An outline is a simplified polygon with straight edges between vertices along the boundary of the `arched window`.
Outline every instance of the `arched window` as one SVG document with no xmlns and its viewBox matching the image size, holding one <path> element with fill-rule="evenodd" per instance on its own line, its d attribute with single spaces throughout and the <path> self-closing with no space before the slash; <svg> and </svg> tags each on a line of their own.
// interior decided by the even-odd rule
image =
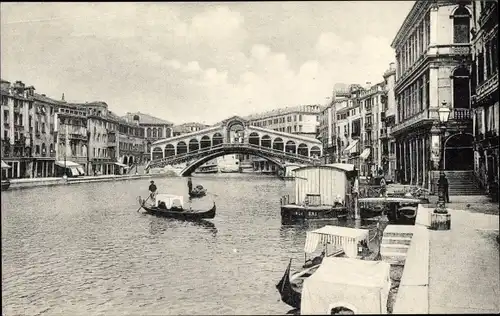
<svg viewBox="0 0 500 316">
<path fill-rule="evenodd" d="M 470 15 L 468 10 L 464 6 L 460 6 L 454 13 L 452 17 L 453 19 L 454 43 L 470 43 Z"/>
<path fill-rule="evenodd" d="M 153 138 L 156 138 L 157 136 L 157 129 L 155 128 L 153 128 Z"/>
<path fill-rule="evenodd" d="M 152 134 L 151 129 L 152 128 L 147 128 L 147 137 L 149 137 L 150 138 Z"/>
<path fill-rule="evenodd" d="M 162 128 L 159 128 L 158 131 L 158 138 L 162 138 L 163 137 Z"/>
<path fill-rule="evenodd" d="M 460 67 L 454 70 L 452 77 L 453 77 L 453 108 L 470 108 L 470 97 L 469 72 L 467 68 L 463 67 Z"/>
</svg>

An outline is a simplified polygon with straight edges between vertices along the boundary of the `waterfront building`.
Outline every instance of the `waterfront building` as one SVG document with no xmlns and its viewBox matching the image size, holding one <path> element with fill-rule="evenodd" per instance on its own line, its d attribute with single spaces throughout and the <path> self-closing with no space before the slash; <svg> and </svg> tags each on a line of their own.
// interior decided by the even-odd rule
<svg viewBox="0 0 500 316">
<path fill-rule="evenodd" d="M 55 124 L 54 133 L 54 137 L 57 145 L 55 150 L 56 160 L 55 176 L 62 176 L 65 174 L 69 176 L 89 175 L 90 164 L 88 159 L 89 155 L 89 137 L 87 125 L 87 111 L 85 107 L 69 103 L 61 103 L 54 114 L 54 120 Z"/>
<path fill-rule="evenodd" d="M 89 173 L 95 175 L 102 175 L 115 174 L 117 167 L 117 147 L 116 134 L 118 131 L 118 123 L 119 121 L 115 116 L 111 115 L 108 106 L 105 102 L 93 102 L 84 104 L 87 110 L 89 141 L 89 153 L 88 158 L 90 162 L 91 166 Z"/>
<path fill-rule="evenodd" d="M 134 123 L 130 123 L 122 119 L 119 121 L 118 148 L 118 161 L 123 164 L 130 166 L 142 163 L 144 154 L 146 148 L 144 128 L 139 125 L 139 120 L 135 120 Z"/>
<path fill-rule="evenodd" d="M 462 170 L 472 172 L 473 167 L 472 132 L 472 119 L 470 111 L 470 85 L 469 78 L 471 74 L 470 36 L 471 14 L 470 2 L 435 1 L 416 1 L 396 35 L 391 45 L 396 51 L 396 81 L 394 89 L 397 102 L 396 122 L 391 131 L 396 140 L 397 166 L 400 182 L 427 187 L 434 191 L 437 180 L 442 143 L 444 146 L 444 168 L 448 171 Z M 440 123 L 437 110 L 444 104 L 451 107 L 450 119 L 447 124 L 445 137 L 441 137 Z M 450 187 L 454 184 L 450 178 Z"/>
<path fill-rule="evenodd" d="M 482 188 L 491 195 L 498 197 L 499 168 L 498 161 L 499 112 L 498 85 L 498 1 L 473 1 L 472 6 L 473 25 L 472 34 L 472 54 L 473 58 L 472 87 L 472 106 L 474 110 L 474 172 Z"/>
<path fill-rule="evenodd" d="M 151 152 L 151 144 L 156 141 L 160 139 L 169 138 L 174 136 L 173 129 L 173 123 L 166 120 L 155 117 L 151 115 L 139 112 L 132 113 L 128 112 L 123 118 L 128 122 L 138 121 L 140 126 L 144 129 L 146 144 L 146 149 L 143 156 L 143 161 L 149 161 Z"/>
<path fill-rule="evenodd" d="M 389 69 L 385 71 L 383 75 L 384 79 L 385 94 L 381 96 L 382 110 L 380 114 L 380 118 L 382 122 L 382 127 L 379 135 L 382 151 L 382 166 L 385 178 L 392 181 L 398 181 L 396 170 L 396 143 L 394 137 L 392 137 L 392 128 L 395 124 L 396 106 L 395 94 L 394 90 L 396 78 L 396 72 L 395 63 L 390 63 Z"/>
</svg>

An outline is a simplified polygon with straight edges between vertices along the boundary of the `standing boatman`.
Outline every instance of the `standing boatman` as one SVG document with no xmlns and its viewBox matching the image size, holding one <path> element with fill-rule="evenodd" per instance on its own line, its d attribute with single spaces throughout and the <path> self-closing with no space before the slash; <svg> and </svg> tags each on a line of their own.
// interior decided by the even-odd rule
<svg viewBox="0 0 500 316">
<path fill-rule="evenodd" d="M 153 180 L 151 180 L 150 183 L 149 189 L 150 193 L 150 197 L 152 201 L 153 204 L 155 204 L 155 200 L 157 188 Z"/>
<path fill-rule="evenodd" d="M 188 188 L 188 193 L 191 194 L 192 190 L 192 178 L 190 177 L 189 176 L 187 184 Z"/>
</svg>

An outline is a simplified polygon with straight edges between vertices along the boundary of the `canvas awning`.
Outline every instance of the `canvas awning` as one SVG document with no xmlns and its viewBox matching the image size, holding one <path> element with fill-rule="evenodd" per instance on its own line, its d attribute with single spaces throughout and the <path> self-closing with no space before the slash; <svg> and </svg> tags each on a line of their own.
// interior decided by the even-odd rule
<svg viewBox="0 0 500 316">
<path fill-rule="evenodd" d="M 361 154 L 360 153 L 360 158 L 364 160 L 368 158 L 371 152 L 371 149 L 369 148 L 365 148 Z"/>
<path fill-rule="evenodd" d="M 359 141 L 360 140 L 356 140 L 354 141 L 345 148 L 343 152 L 346 153 L 348 153 L 352 152 L 352 151 L 358 143 Z"/>
<path fill-rule="evenodd" d="M 391 285 L 390 272 L 390 264 L 382 261 L 371 261 L 346 258 L 325 257 L 316 272 L 306 279 L 303 284 L 301 305 L 300 308 L 302 315 L 321 315 L 330 314 L 332 309 L 341 306 L 349 308 L 356 314 L 387 314 L 387 301 Z"/>
<path fill-rule="evenodd" d="M 2 160 L 1 163 L 1 168 L 3 169 L 7 169 L 12 167 L 6 163 Z"/>
<path fill-rule="evenodd" d="M 346 255 L 350 257 L 356 257 L 358 243 L 365 239 L 368 243 L 369 230 L 327 225 L 319 229 L 312 231 L 306 233 L 306 240 L 304 250 L 307 253 L 311 253 L 315 251 L 319 243 L 325 244 L 328 243 L 333 245 L 342 247 Z"/>
<path fill-rule="evenodd" d="M 68 160 L 64 161 L 55 161 L 55 164 L 61 167 L 72 168 L 82 167 L 83 166 L 79 164 Z"/>
<path fill-rule="evenodd" d="M 122 167 L 126 169 L 130 168 L 128 165 L 117 162 L 115 162 L 115 166 L 116 165 L 120 167 Z"/>
</svg>

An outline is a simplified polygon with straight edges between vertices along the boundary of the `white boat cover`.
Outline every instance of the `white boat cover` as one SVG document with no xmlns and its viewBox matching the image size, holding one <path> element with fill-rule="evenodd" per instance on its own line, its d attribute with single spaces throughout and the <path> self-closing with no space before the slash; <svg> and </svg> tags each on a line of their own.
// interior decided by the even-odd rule
<svg viewBox="0 0 500 316">
<path fill-rule="evenodd" d="M 117 162 L 115 162 L 115 166 L 116 165 L 120 167 L 124 167 L 123 168 L 127 169 L 130 167 L 128 165 Z"/>
<path fill-rule="evenodd" d="M 311 253 L 315 251 L 319 243 L 324 244 L 328 243 L 333 245 L 342 247 L 346 255 L 353 258 L 357 256 L 357 249 L 358 243 L 365 239 L 368 243 L 369 234 L 369 230 L 327 225 L 319 229 L 312 231 L 306 233 L 306 240 L 304 250 L 307 253 Z"/>
<path fill-rule="evenodd" d="M 316 272 L 304 281 L 302 292 L 301 309 L 301 315 L 322 315 L 329 314 L 333 308 L 342 306 L 350 309 L 356 314 L 387 314 L 387 301 L 391 284 L 390 277 L 390 264 L 382 261 L 368 261 L 348 258 L 326 257 Z"/>
<path fill-rule="evenodd" d="M 6 163 L 2 160 L 1 161 L 1 168 L 3 169 L 7 169 L 12 167 Z"/>
<path fill-rule="evenodd" d="M 162 194 L 160 193 L 156 195 L 156 207 L 160 201 L 165 202 L 167 208 L 171 208 L 173 206 L 179 206 L 183 207 L 183 196 L 176 195 L 170 194 Z"/>
<path fill-rule="evenodd" d="M 67 162 L 63 161 L 55 161 L 55 164 L 59 166 L 64 168 L 66 165 L 66 168 L 70 168 L 83 167 L 79 164 L 68 160 L 65 161 Z"/>
</svg>

